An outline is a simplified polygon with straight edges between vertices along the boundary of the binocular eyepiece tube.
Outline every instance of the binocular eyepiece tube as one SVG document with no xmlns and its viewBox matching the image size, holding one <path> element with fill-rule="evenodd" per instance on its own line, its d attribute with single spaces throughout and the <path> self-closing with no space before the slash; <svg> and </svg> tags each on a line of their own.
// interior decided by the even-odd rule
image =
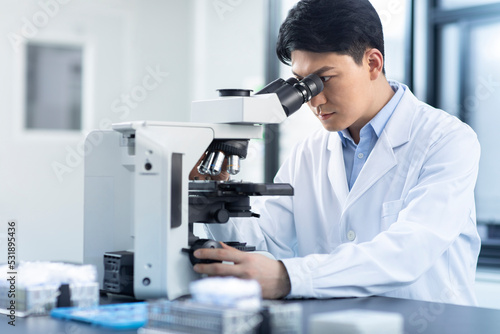
<svg viewBox="0 0 500 334">
<path fill-rule="evenodd" d="M 300 80 L 293 77 L 286 80 L 279 78 L 270 83 L 255 94 L 266 94 L 275 93 L 279 100 L 287 116 L 289 116 L 299 109 L 304 104 L 320 93 L 324 87 L 323 82 L 319 76 L 315 74 L 311 74 Z M 215 140 L 208 149 L 205 157 L 202 162 L 198 167 L 198 172 L 203 175 L 209 175 L 216 176 L 221 173 L 226 155 L 228 156 L 227 163 L 227 172 L 232 175 L 236 175 L 240 170 L 240 159 L 245 159 L 248 145 L 248 140 Z M 231 90 L 220 90 L 221 96 L 234 96 L 236 91 L 238 96 L 250 96 L 250 91 Z"/>
<path fill-rule="evenodd" d="M 313 73 L 300 80 L 293 77 L 286 80 L 279 78 L 272 82 L 256 93 L 256 94 L 263 94 L 276 93 L 287 116 L 289 116 L 299 109 L 305 103 L 311 100 L 315 96 L 319 94 L 324 88 L 323 82 L 319 76 Z"/>
</svg>

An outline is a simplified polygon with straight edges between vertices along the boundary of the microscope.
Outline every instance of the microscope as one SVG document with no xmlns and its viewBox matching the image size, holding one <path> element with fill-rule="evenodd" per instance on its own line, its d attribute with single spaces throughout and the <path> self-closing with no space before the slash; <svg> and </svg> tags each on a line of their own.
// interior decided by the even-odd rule
<svg viewBox="0 0 500 334">
<path fill-rule="evenodd" d="M 172 300 L 189 293 L 189 283 L 201 277 L 192 268 L 197 259 L 192 256 L 194 250 L 201 247 L 218 247 L 218 241 L 200 239 L 193 234 L 193 223 L 226 223 L 230 218 L 259 216 L 251 211 L 249 196 L 293 195 L 293 188 L 287 184 L 250 183 L 239 181 L 189 180 L 189 173 L 201 159 L 197 172 L 214 180 L 226 168 L 228 173 L 234 175 L 240 171 L 240 160 L 245 159 L 249 140 L 262 137 L 262 125 L 280 123 L 323 89 L 323 82 L 317 75 L 312 74 L 299 81 L 295 78 L 275 80 L 253 95 L 247 90 L 219 90 L 220 98 L 192 103 L 191 122 L 171 122 L 137 121 L 113 124 L 111 130 L 94 130 L 86 138 L 93 150 L 85 156 L 84 203 L 84 263 L 96 265 L 101 291 L 133 296 L 137 299 L 166 298 Z M 246 252 L 255 249 L 243 243 L 229 244 Z"/>
</svg>

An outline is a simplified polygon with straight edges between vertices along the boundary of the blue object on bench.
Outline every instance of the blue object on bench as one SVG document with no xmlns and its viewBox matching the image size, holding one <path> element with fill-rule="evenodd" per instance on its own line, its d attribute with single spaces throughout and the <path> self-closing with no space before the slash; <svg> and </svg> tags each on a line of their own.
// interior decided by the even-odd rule
<svg viewBox="0 0 500 334">
<path fill-rule="evenodd" d="M 147 306 L 147 302 L 138 302 L 136 303 L 129 303 L 102 305 L 100 306 L 84 308 L 76 307 L 66 307 L 53 309 L 50 314 L 55 318 L 79 321 L 88 323 L 99 326 L 115 329 L 137 329 L 146 325 L 148 316 Z"/>
</svg>

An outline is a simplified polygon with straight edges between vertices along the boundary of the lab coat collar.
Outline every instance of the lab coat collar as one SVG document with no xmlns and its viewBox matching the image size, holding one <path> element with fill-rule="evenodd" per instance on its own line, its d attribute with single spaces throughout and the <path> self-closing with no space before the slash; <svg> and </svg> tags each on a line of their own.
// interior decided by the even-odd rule
<svg viewBox="0 0 500 334">
<path fill-rule="evenodd" d="M 406 85 L 401 84 L 405 89 L 403 96 L 390 119 L 388 121 L 384 130 L 387 135 L 390 145 L 394 148 L 398 147 L 408 142 L 411 136 L 411 130 L 414 119 L 415 111 L 415 107 L 419 102 Z"/>
<path fill-rule="evenodd" d="M 413 121 L 415 105 L 419 102 L 406 85 L 399 84 L 404 87 L 404 93 L 398 105 L 384 128 L 383 132 L 386 132 L 389 142 L 389 144 L 393 149 L 408 142 L 411 135 L 411 129 Z M 329 151 L 336 151 L 338 142 L 342 145 L 342 141 L 338 135 L 333 135 L 330 133 L 327 147 Z M 411 121 L 407 122 L 410 117 Z"/>
<path fill-rule="evenodd" d="M 345 210 L 374 184 L 386 174 L 390 170 L 398 164 L 386 131 L 383 131 L 380 137 L 377 141 L 365 164 L 361 170 L 358 177 L 354 183 L 352 188 L 348 195 L 344 209 Z"/>
<path fill-rule="evenodd" d="M 328 148 L 331 152 L 329 176 L 330 181 L 339 200 L 345 210 L 375 183 L 397 164 L 397 161 L 393 149 L 407 143 L 410 139 L 415 107 L 418 101 L 406 86 L 405 91 L 401 100 L 388 122 L 363 168 L 360 173 L 350 192 L 348 189 L 342 150 L 342 142 L 339 136 L 335 133 L 330 133 L 328 144 Z"/>
<path fill-rule="evenodd" d="M 339 135 L 334 132 L 330 132 L 329 135 L 327 147 L 330 152 L 328 175 L 329 180 L 334 192 L 334 193 L 338 200 L 341 208 L 343 208 L 349 193 L 344 160 L 343 155 L 343 146 L 342 141 Z"/>
<path fill-rule="evenodd" d="M 397 165 L 397 160 L 393 149 L 409 142 L 411 134 L 411 127 L 414 119 L 415 107 L 418 103 L 418 101 L 406 86 L 405 92 L 399 103 L 388 122 L 361 171 L 349 194 L 344 207 L 344 211 L 373 185 L 383 177 L 388 172 Z"/>
</svg>

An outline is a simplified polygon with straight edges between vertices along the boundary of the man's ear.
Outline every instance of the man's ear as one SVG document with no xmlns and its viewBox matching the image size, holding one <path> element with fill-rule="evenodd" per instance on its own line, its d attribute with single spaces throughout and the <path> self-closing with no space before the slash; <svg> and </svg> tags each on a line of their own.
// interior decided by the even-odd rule
<svg viewBox="0 0 500 334">
<path fill-rule="evenodd" d="M 370 79 L 373 80 L 378 79 L 379 75 L 383 73 L 384 61 L 383 55 L 382 54 L 378 49 L 374 48 L 370 49 L 368 49 L 365 53 L 365 60 L 369 68 L 370 74 Z"/>
</svg>

